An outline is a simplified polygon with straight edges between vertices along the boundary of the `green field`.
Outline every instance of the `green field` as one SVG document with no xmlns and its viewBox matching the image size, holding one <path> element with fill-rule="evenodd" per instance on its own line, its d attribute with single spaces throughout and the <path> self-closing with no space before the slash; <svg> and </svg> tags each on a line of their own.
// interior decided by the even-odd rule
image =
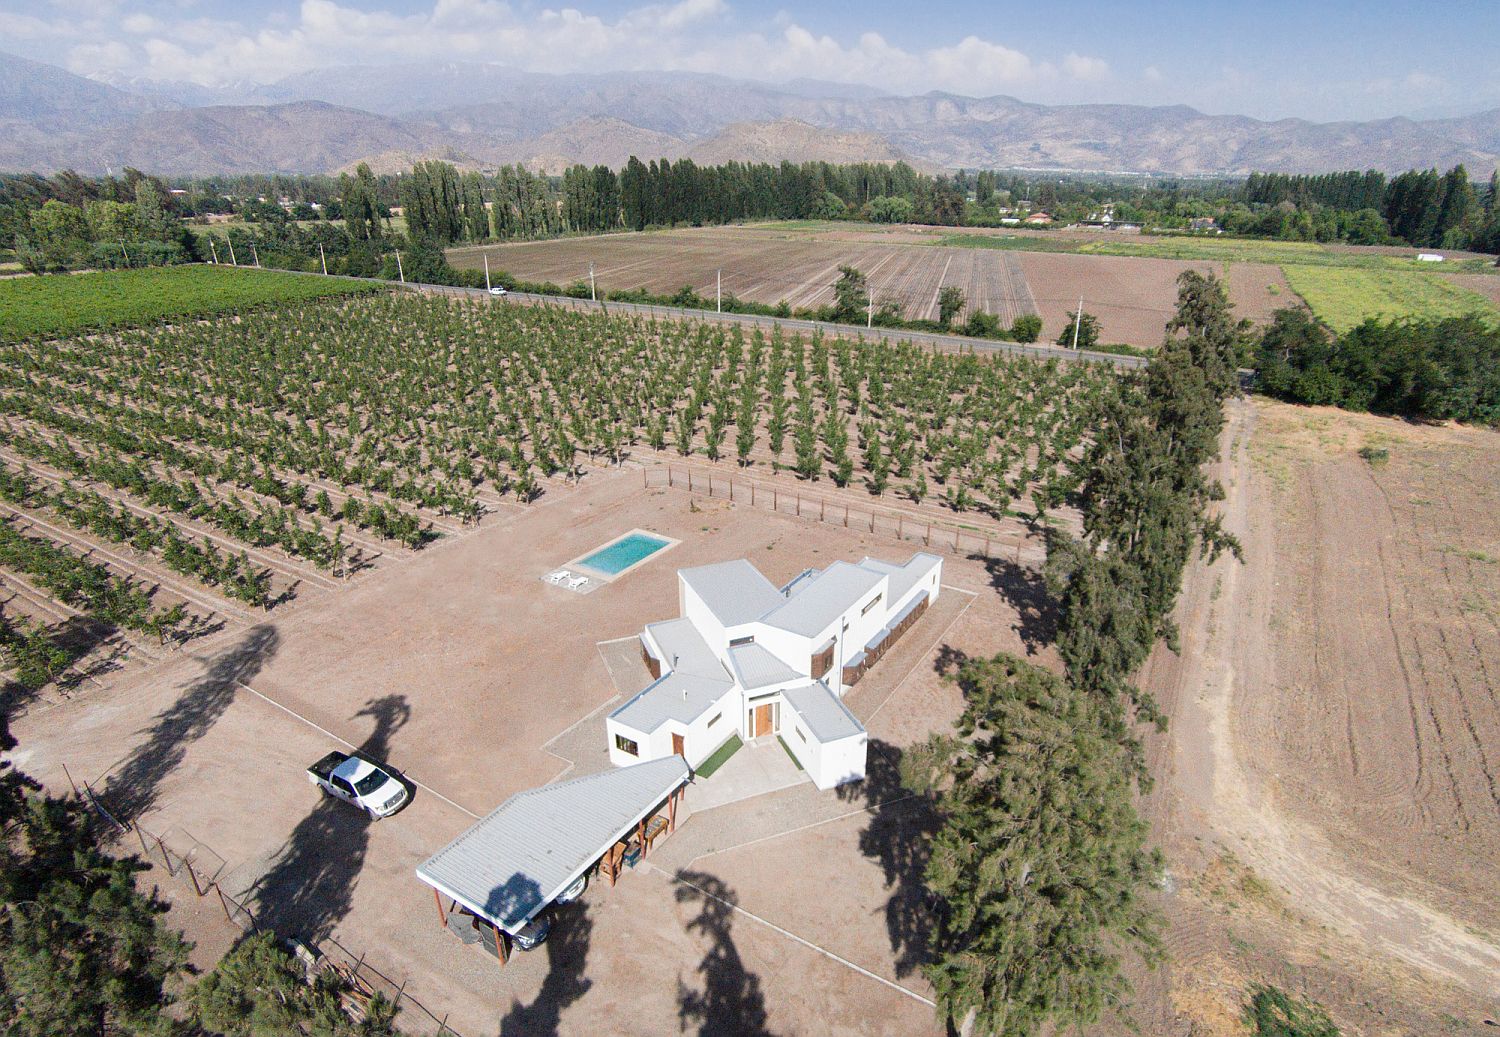
<svg viewBox="0 0 1500 1037">
<path fill-rule="evenodd" d="M 1337 331 L 1346 331 L 1368 318 L 1441 318 L 1477 312 L 1493 319 L 1500 316 L 1489 301 L 1438 276 L 1413 271 L 1356 269 L 1286 264 L 1283 270 L 1291 287 L 1304 299 L 1318 319 Z"/>
<path fill-rule="evenodd" d="M 165 318 L 221 314 L 271 304 L 376 290 L 378 286 L 342 278 L 324 278 L 271 271 L 215 266 L 183 266 L 80 274 L 0 279 L 0 341 L 16 341 L 151 323 Z"/>
</svg>

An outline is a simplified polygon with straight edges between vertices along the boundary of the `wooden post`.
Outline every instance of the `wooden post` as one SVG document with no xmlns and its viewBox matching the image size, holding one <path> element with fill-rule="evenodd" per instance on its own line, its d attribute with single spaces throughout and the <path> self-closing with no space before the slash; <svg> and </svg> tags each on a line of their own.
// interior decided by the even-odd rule
<svg viewBox="0 0 1500 1037">
<path fill-rule="evenodd" d="M 729 493 L 730 501 L 734 503 L 735 497 L 734 488 L 734 484 L 732 478 L 729 481 Z"/>
<path fill-rule="evenodd" d="M 870 518 L 870 532 L 873 534 L 875 531 L 876 518 L 875 513 L 872 512 Z"/>
<path fill-rule="evenodd" d="M 924 546 L 930 546 L 931 526 L 930 521 L 926 527 L 926 532 L 924 536 Z"/>
<path fill-rule="evenodd" d="M 750 484 L 751 488 L 751 506 L 754 507 L 756 502 L 755 497 L 755 485 L 753 482 Z"/>
<path fill-rule="evenodd" d="M 75 798 L 81 799 L 82 797 L 77 785 L 72 778 L 71 774 L 65 764 L 62 764 L 62 768 L 72 788 L 73 792 Z"/>
<path fill-rule="evenodd" d="M 849 511 L 847 503 L 844 508 L 844 512 L 843 523 L 844 527 L 847 528 L 849 519 Z"/>
<path fill-rule="evenodd" d="M 169 875 L 175 876 L 175 872 L 172 868 L 169 856 L 160 837 L 154 837 Z"/>
<path fill-rule="evenodd" d="M 668 833 L 675 832 L 675 820 L 678 797 L 681 788 L 673 792 L 669 799 L 669 816 Z"/>
<path fill-rule="evenodd" d="M 669 479 L 669 488 L 674 486 L 673 475 L 673 471 L 670 465 L 668 469 Z"/>
<path fill-rule="evenodd" d="M 184 858 L 184 862 L 194 889 L 197 896 L 201 898 L 205 893 L 201 887 L 198 878 L 189 858 Z"/>
<path fill-rule="evenodd" d="M 712 475 L 711 472 L 708 475 L 708 494 L 711 498 L 713 494 Z"/>
<path fill-rule="evenodd" d="M 491 926 L 495 941 L 495 946 L 497 957 L 502 968 L 508 961 L 508 941 L 504 936 L 498 926 L 492 923 Z"/>
<path fill-rule="evenodd" d="M 779 511 L 779 491 L 773 487 L 773 511 Z"/>
<path fill-rule="evenodd" d="M 984 553 L 986 558 L 990 557 L 991 549 L 990 537 L 985 537 L 984 546 Z"/>
<path fill-rule="evenodd" d="M 222 908 L 226 916 L 226 921 L 233 923 L 233 917 L 228 906 L 228 903 L 222 890 L 215 884 L 215 889 L 218 894 Z"/>
<path fill-rule="evenodd" d="M 433 893 L 440 920 L 440 927 L 447 928 L 447 915 L 441 901 L 441 895 L 435 887 Z"/>
<path fill-rule="evenodd" d="M 800 492 L 796 496 L 796 515 L 800 518 Z"/>
<path fill-rule="evenodd" d="M 898 512 L 898 539 L 904 539 L 903 524 L 902 517 Z"/>
<path fill-rule="evenodd" d="M 647 476 L 647 471 L 643 466 L 643 488 L 647 488 L 648 483 Z"/>
<path fill-rule="evenodd" d="M 645 830 L 646 824 L 644 816 L 638 823 L 637 834 L 637 838 L 642 859 L 646 854 L 646 849 Z"/>
<path fill-rule="evenodd" d="M 826 516 L 826 500 L 820 500 L 820 522 L 824 521 Z"/>
</svg>

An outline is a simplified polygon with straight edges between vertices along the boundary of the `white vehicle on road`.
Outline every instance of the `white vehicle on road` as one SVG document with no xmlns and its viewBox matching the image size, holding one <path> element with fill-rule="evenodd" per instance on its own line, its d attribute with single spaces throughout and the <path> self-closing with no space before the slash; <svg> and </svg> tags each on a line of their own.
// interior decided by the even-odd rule
<svg viewBox="0 0 1500 1037">
<path fill-rule="evenodd" d="M 502 286 L 494 286 L 489 288 L 489 293 L 493 296 L 503 296 L 507 294 L 507 289 Z"/>
<path fill-rule="evenodd" d="M 406 804 L 410 797 L 409 791 L 403 783 L 369 760 L 336 751 L 330 753 L 308 768 L 307 773 L 310 782 L 320 787 L 326 795 L 343 800 L 363 809 L 373 818 L 388 817 Z"/>
</svg>

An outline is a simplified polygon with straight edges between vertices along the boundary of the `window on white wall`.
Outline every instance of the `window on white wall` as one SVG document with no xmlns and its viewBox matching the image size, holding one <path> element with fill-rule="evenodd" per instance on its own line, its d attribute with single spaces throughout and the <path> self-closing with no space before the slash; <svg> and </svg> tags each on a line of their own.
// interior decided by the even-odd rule
<svg viewBox="0 0 1500 1037">
<path fill-rule="evenodd" d="M 615 739 L 616 748 L 621 751 L 633 756 L 638 756 L 638 744 L 634 741 L 623 736 L 616 734 Z"/>
<path fill-rule="evenodd" d="M 707 722 L 706 728 L 712 728 L 722 717 L 722 713 L 717 714 Z"/>
<path fill-rule="evenodd" d="M 867 614 L 883 599 L 883 594 L 878 594 L 862 608 L 862 616 Z"/>
</svg>

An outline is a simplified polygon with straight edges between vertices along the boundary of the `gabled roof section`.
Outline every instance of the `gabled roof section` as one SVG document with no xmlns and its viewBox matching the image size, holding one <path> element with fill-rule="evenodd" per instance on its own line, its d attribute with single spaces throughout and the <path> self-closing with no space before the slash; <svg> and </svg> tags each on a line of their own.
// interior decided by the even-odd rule
<svg viewBox="0 0 1500 1037">
<path fill-rule="evenodd" d="M 821 680 L 798 687 L 785 690 L 782 694 L 784 700 L 804 723 L 812 737 L 822 744 L 865 733 L 866 729 Z"/>
<path fill-rule="evenodd" d="M 762 646 L 754 643 L 728 648 L 731 663 L 741 686 L 747 689 L 754 689 L 791 682 L 807 676 L 797 672 Z"/>
<path fill-rule="evenodd" d="M 689 725 L 720 700 L 735 686 L 721 666 L 720 677 L 716 678 L 678 671 L 665 675 L 611 713 L 610 717 L 638 732 L 650 733 L 669 720 Z"/>
<path fill-rule="evenodd" d="M 687 619 L 676 619 L 648 625 L 646 629 L 657 646 L 663 653 L 663 669 L 721 680 L 726 676 L 724 667 L 692 622 Z"/>
<path fill-rule="evenodd" d="M 417 878 L 509 932 L 519 930 L 632 828 L 689 779 L 686 762 L 676 755 L 517 793 L 416 869 Z"/>
<path fill-rule="evenodd" d="M 679 578 L 698 595 L 723 626 L 730 627 L 752 622 L 785 601 L 779 591 L 745 558 L 679 570 Z"/>
<path fill-rule="evenodd" d="M 889 598 L 892 603 L 901 599 L 921 579 L 931 572 L 934 566 L 941 564 L 941 560 L 938 556 L 920 551 L 903 565 L 898 565 L 870 557 L 863 558 L 859 565 L 870 570 L 887 574 L 889 579 Z"/>
<path fill-rule="evenodd" d="M 783 604 L 766 614 L 763 619 L 767 624 L 802 636 L 815 636 L 841 615 L 854 606 L 862 596 L 874 588 L 886 578 L 885 574 L 851 563 L 841 561 L 832 564 L 822 572 L 798 585 L 793 596 Z"/>
</svg>

